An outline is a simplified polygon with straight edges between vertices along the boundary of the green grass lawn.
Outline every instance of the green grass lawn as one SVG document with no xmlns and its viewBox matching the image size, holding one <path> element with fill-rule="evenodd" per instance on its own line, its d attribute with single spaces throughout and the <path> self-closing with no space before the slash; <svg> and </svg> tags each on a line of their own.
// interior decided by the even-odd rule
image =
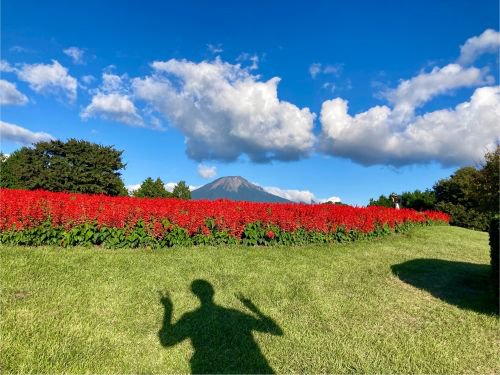
<svg viewBox="0 0 500 375">
<path fill-rule="evenodd" d="M 488 234 L 454 227 L 437 226 L 415 229 L 406 235 L 344 245 L 285 248 L 204 247 L 157 250 L 122 250 L 0 247 L 0 372 L 69 373 L 263 372 L 294 373 L 499 373 L 499 320 L 494 314 L 496 306 L 489 278 Z"/>
</svg>

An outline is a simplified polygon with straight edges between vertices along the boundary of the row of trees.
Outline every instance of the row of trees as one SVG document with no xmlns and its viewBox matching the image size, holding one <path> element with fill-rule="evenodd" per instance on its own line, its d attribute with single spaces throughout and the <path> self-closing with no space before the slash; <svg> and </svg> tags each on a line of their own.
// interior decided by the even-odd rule
<svg viewBox="0 0 500 375">
<path fill-rule="evenodd" d="M 129 194 L 121 178 L 121 171 L 126 166 L 122 159 L 123 151 L 116 150 L 113 146 L 105 146 L 81 140 L 71 139 L 66 142 L 59 141 L 39 142 L 30 147 L 24 147 L 14 152 L 8 157 L 0 153 L 0 187 L 31 190 L 40 189 L 58 192 L 63 191 L 93 194 L 104 194 L 112 196 L 125 196 Z M 179 182 L 170 193 L 166 190 L 163 182 L 159 178 L 155 181 L 148 177 L 133 195 L 139 197 L 174 197 L 184 199 L 190 199 L 192 194 L 184 181 Z"/>
<path fill-rule="evenodd" d="M 165 184 L 159 177 L 154 181 L 152 178 L 148 177 L 141 185 L 138 189 L 132 192 L 133 196 L 138 197 L 163 198 L 172 198 L 187 199 L 191 199 L 191 192 L 188 186 L 184 181 L 180 181 L 173 189 L 171 193 L 165 188 Z"/>
<path fill-rule="evenodd" d="M 471 166 L 460 168 L 448 178 L 440 180 L 430 189 L 423 191 L 405 192 L 400 195 L 401 206 L 418 210 L 434 209 L 445 212 L 451 215 L 451 224 L 479 230 L 488 230 L 489 222 L 499 211 L 500 204 L 499 200 L 500 194 L 499 181 L 500 159 L 500 146 L 492 152 L 486 152 L 483 163 L 475 167 Z M 392 204 L 388 196 L 382 195 L 377 200 L 371 199 L 369 205 L 378 205 L 390 207 Z"/>
</svg>

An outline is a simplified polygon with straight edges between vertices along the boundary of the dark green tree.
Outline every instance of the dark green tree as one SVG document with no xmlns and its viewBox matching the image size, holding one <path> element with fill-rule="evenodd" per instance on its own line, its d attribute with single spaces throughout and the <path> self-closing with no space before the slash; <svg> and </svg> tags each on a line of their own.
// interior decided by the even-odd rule
<svg viewBox="0 0 500 375">
<path fill-rule="evenodd" d="M 133 195 L 136 197 L 162 198 L 167 198 L 172 196 L 172 194 L 168 192 L 165 188 L 164 183 L 159 177 L 154 182 L 152 178 L 148 177 L 141 185 L 138 190 L 134 191 Z"/>
<path fill-rule="evenodd" d="M 430 210 L 434 208 L 436 202 L 436 198 L 434 192 L 427 188 L 424 192 L 417 189 L 413 192 L 403 192 L 400 197 L 401 201 L 401 206 L 405 208 L 410 208 L 419 211 Z"/>
<path fill-rule="evenodd" d="M 497 145 L 496 149 L 494 151 L 485 153 L 485 161 L 481 164 L 475 179 L 476 200 L 478 204 L 479 209 L 492 215 L 498 213 L 500 208 L 500 174 L 499 176 L 500 168 L 500 146 Z"/>
<path fill-rule="evenodd" d="M 180 181 L 174 188 L 172 192 L 172 196 L 175 198 L 184 199 L 191 199 L 191 192 L 185 181 Z"/>
<path fill-rule="evenodd" d="M 387 197 L 384 195 L 380 195 L 380 197 L 376 200 L 372 198 L 371 197 L 368 206 L 376 206 L 389 207 L 393 207 L 393 205 L 391 200 L 387 195 Z"/>
<path fill-rule="evenodd" d="M 39 142 L 30 147 L 24 147 L 18 150 L 1 162 L 0 177 L 0 183 L 2 187 L 25 189 L 43 189 L 51 191 L 62 191 L 114 195 L 128 195 L 119 171 L 126 166 L 121 160 L 122 153 L 111 146 L 105 146 L 81 140 L 71 139 L 66 142 L 57 140 L 48 142 Z"/>
</svg>

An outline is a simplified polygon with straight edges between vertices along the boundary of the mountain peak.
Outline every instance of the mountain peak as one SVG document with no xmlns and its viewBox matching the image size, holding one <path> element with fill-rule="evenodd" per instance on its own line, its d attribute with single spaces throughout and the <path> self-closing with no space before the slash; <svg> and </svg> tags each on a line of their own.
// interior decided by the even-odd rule
<svg viewBox="0 0 500 375">
<path fill-rule="evenodd" d="M 222 188 L 228 191 L 233 192 L 237 192 L 241 187 L 252 188 L 256 188 L 261 189 L 261 188 L 251 183 L 247 180 L 240 176 L 225 176 L 227 177 L 222 177 L 216 180 L 209 184 L 211 190 L 219 188 Z"/>
<path fill-rule="evenodd" d="M 211 200 L 216 199 L 225 199 L 245 201 L 264 202 L 275 202 L 290 203 L 290 201 L 267 192 L 261 187 L 253 184 L 241 176 L 225 176 L 227 177 L 222 177 L 197 189 L 192 192 L 193 199 L 207 199 Z"/>
</svg>

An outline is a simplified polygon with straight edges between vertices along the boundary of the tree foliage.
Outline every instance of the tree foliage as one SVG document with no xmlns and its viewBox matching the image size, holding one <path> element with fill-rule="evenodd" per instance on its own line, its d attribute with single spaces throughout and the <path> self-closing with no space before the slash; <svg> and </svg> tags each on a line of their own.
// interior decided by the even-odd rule
<svg viewBox="0 0 500 375">
<path fill-rule="evenodd" d="M 176 198 L 183 199 L 191 199 L 191 192 L 188 186 L 185 181 L 180 181 L 174 188 L 172 192 L 172 196 Z"/>
<path fill-rule="evenodd" d="M 388 196 L 382 195 L 380 195 L 378 199 L 374 200 L 376 199 L 370 198 L 370 200 L 368 206 L 376 206 L 389 207 L 393 207 L 392 201 L 391 200 Z"/>
<path fill-rule="evenodd" d="M 56 192 L 61 191 L 113 195 L 128 195 L 119 171 L 126 166 L 121 160 L 122 153 L 111 146 L 105 146 L 81 140 L 71 139 L 66 142 L 56 140 L 48 142 L 39 142 L 30 147 L 24 147 L 14 152 L 7 158 L 2 157 L 0 167 L 0 186 L 9 188 L 26 189 L 42 189 Z"/>
<path fill-rule="evenodd" d="M 162 198 L 167 198 L 172 197 L 172 194 L 167 191 L 165 187 L 164 183 L 159 177 L 154 182 L 152 178 L 148 177 L 141 185 L 138 190 L 134 191 L 133 195 L 136 197 Z"/>
<path fill-rule="evenodd" d="M 469 166 L 460 168 L 448 178 L 437 181 L 432 190 L 428 189 L 424 191 L 405 192 L 400 195 L 402 207 L 423 210 L 433 209 L 445 212 L 451 215 L 450 224 L 484 231 L 488 230 L 490 220 L 499 212 L 500 204 L 499 200 L 500 196 L 499 176 L 500 168 L 500 149 L 498 145 L 495 150 L 485 154 L 484 162 L 476 167 Z M 392 207 L 389 196 L 382 195 L 376 200 L 371 198 L 369 205 Z"/>
</svg>

